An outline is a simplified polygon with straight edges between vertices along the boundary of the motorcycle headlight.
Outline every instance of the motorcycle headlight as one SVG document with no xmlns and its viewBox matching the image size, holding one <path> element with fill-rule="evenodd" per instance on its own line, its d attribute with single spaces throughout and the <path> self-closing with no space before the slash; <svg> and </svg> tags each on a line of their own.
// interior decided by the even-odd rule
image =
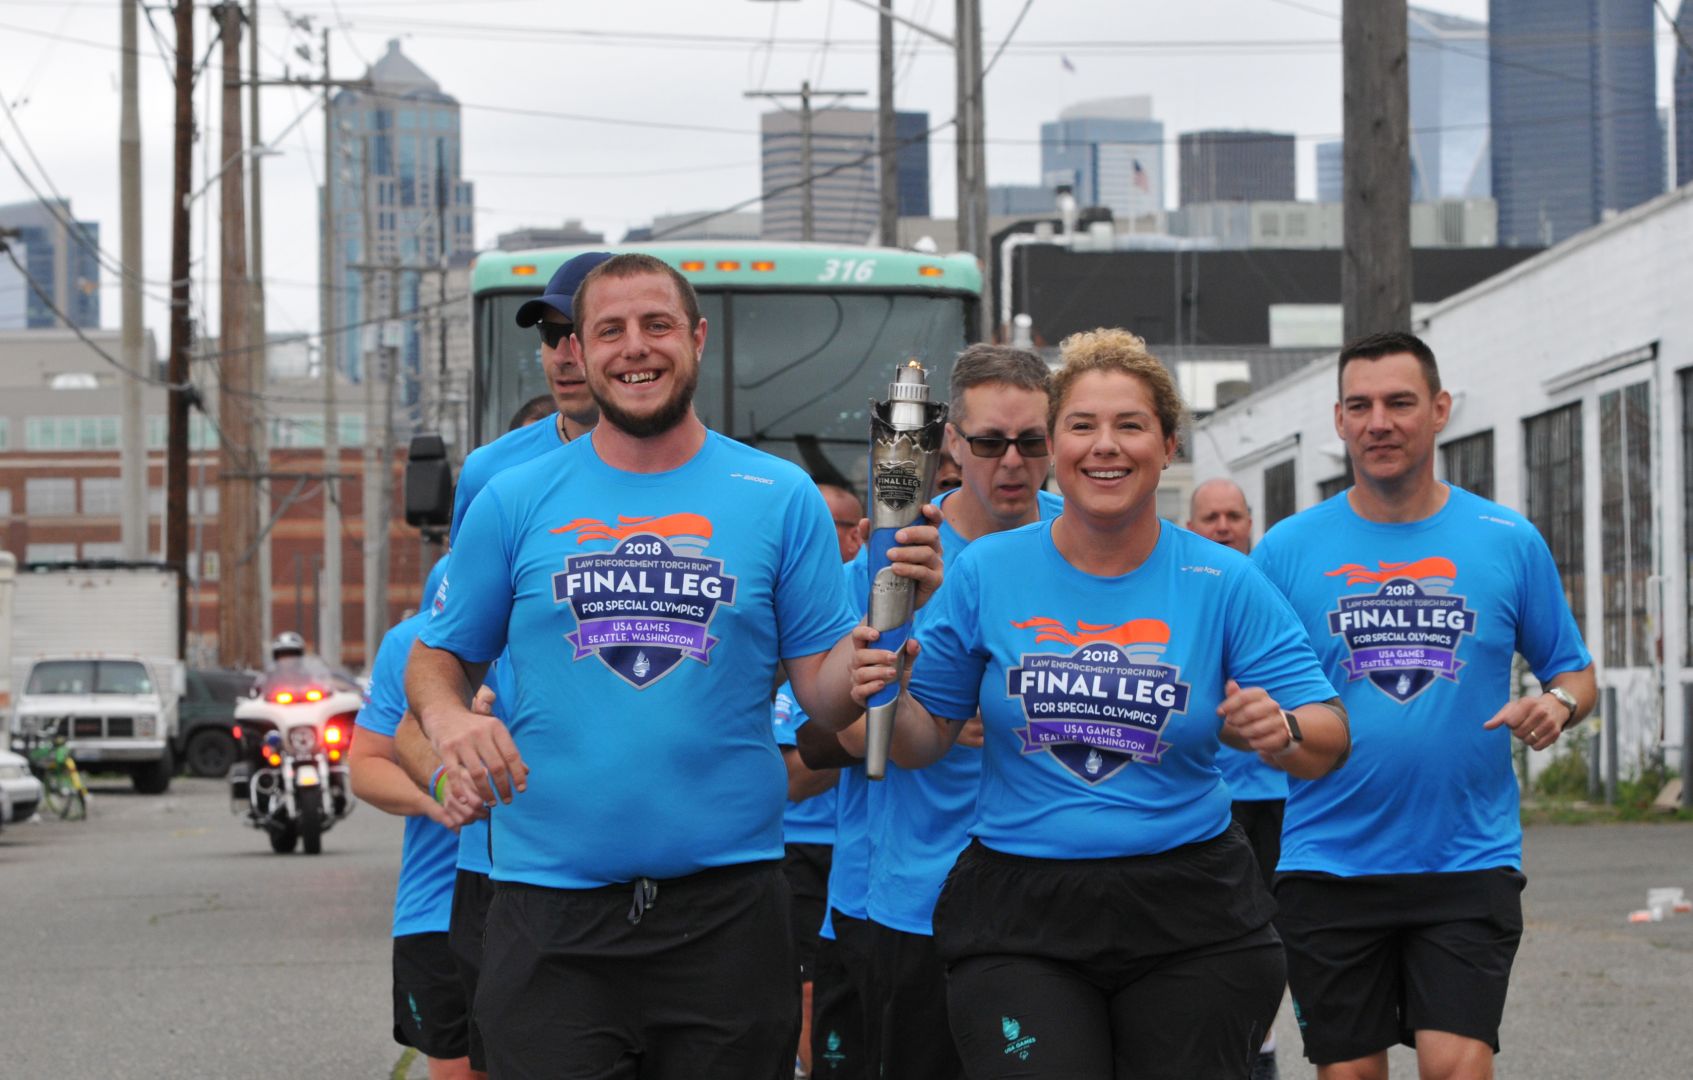
<svg viewBox="0 0 1693 1080">
<path fill-rule="evenodd" d="M 296 754 L 307 755 L 316 751 L 318 739 L 316 729 L 308 725 L 303 725 L 292 728 L 288 733 L 287 738 L 289 749 Z"/>
</svg>

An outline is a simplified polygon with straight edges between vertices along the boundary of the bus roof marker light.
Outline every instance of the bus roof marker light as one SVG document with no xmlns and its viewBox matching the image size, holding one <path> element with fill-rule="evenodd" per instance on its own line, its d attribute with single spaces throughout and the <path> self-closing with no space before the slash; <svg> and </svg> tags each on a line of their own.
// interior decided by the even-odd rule
<svg viewBox="0 0 1693 1080">
<path fill-rule="evenodd" d="M 510 272 L 515 276 L 534 276 L 537 272 L 537 266 L 533 264 L 520 264 L 512 267 Z"/>
<path fill-rule="evenodd" d="M 945 272 L 943 268 L 939 266 L 930 264 L 921 264 L 918 269 L 919 276 L 930 277 L 938 277 L 943 276 Z"/>
<path fill-rule="evenodd" d="M 718 271 L 727 272 L 739 271 L 741 268 L 741 262 L 734 260 L 720 260 L 716 262 L 715 267 Z"/>
<path fill-rule="evenodd" d="M 755 260 L 750 265 L 752 270 L 756 272 L 773 272 L 776 268 L 776 262 L 767 260 Z"/>
<path fill-rule="evenodd" d="M 685 260 L 680 263 L 680 270 L 691 273 L 704 271 L 706 264 L 703 260 Z"/>
</svg>

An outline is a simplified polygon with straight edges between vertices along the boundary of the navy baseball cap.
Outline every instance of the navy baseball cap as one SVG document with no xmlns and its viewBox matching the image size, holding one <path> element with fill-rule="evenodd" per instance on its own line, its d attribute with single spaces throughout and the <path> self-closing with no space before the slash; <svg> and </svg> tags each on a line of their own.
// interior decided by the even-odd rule
<svg viewBox="0 0 1693 1080">
<path fill-rule="evenodd" d="M 521 305 L 516 314 L 516 322 L 519 327 L 527 328 L 541 321 L 546 308 L 551 308 L 568 319 L 573 319 L 572 303 L 575 292 L 588 274 L 596 267 L 613 257 L 609 252 L 595 251 L 579 255 L 569 260 L 557 270 L 547 284 L 544 294 Z"/>
</svg>

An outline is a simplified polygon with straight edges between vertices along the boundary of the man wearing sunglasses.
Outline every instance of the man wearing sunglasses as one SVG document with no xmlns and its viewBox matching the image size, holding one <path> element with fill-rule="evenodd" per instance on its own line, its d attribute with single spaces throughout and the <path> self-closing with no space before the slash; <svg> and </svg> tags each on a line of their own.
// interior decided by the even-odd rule
<svg viewBox="0 0 1693 1080">
<path fill-rule="evenodd" d="M 964 1076 L 952 1040 L 935 1036 L 948 1030 L 944 967 L 933 947 L 932 915 L 944 879 L 967 844 L 980 778 L 982 736 L 979 718 L 966 726 L 958 742 L 942 759 L 922 770 L 906 771 L 889 762 L 885 781 L 868 797 L 856 797 L 855 789 L 867 787 L 862 764 L 862 722 L 825 741 L 805 727 L 798 731 L 802 757 L 811 768 L 839 767 L 837 836 L 829 887 L 830 921 L 840 963 L 864 1004 L 864 1051 L 854 1060 L 850 1032 L 836 1031 L 849 1053 L 828 1056 L 814 1043 L 814 1076 L 835 1080 L 880 1075 L 888 1080 L 947 1080 Z M 1047 367 L 1033 352 L 979 343 L 965 350 L 954 363 L 945 450 L 960 466 L 961 485 L 934 498 L 942 514 L 942 558 L 949 560 L 974 539 L 1058 515 L 1063 500 L 1041 489 L 1049 470 Z M 849 594 L 862 609 L 868 598 L 868 565 L 862 555 L 848 566 Z M 833 1029 L 833 1009 L 820 1005 L 814 1029 L 825 1040 Z M 833 1004 L 836 988 L 819 986 L 820 1000 Z M 858 836 L 873 855 L 853 855 Z"/>
<path fill-rule="evenodd" d="M 455 536 L 472 500 L 494 474 L 553 449 L 593 428 L 599 420 L 598 409 L 589 393 L 581 366 L 573 358 L 567 341 L 573 330 L 572 301 L 575 290 L 591 270 L 613 256 L 607 252 L 582 253 L 563 264 L 553 275 L 542 295 L 523 303 L 516 313 L 516 324 L 522 328 L 537 327 L 542 371 L 558 412 L 546 421 L 521 427 L 472 452 L 465 460 L 455 494 L 450 536 Z"/>
</svg>

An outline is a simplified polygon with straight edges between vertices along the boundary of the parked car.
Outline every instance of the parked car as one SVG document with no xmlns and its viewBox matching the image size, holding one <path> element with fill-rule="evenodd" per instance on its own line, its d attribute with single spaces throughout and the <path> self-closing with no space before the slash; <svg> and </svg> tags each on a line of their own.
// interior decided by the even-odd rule
<svg viewBox="0 0 1693 1080">
<path fill-rule="evenodd" d="M 0 816 L 8 823 L 27 821 L 34 816 L 42 798 L 43 791 L 41 783 L 30 771 L 27 761 L 22 755 L 0 748 L 0 797 Z"/>
<path fill-rule="evenodd" d="M 236 704 L 250 696 L 256 677 L 253 672 L 223 669 L 189 669 L 186 678 L 186 691 L 179 705 L 180 730 L 177 757 L 193 776 L 223 778 L 237 759 L 237 742 L 234 736 Z"/>
</svg>

